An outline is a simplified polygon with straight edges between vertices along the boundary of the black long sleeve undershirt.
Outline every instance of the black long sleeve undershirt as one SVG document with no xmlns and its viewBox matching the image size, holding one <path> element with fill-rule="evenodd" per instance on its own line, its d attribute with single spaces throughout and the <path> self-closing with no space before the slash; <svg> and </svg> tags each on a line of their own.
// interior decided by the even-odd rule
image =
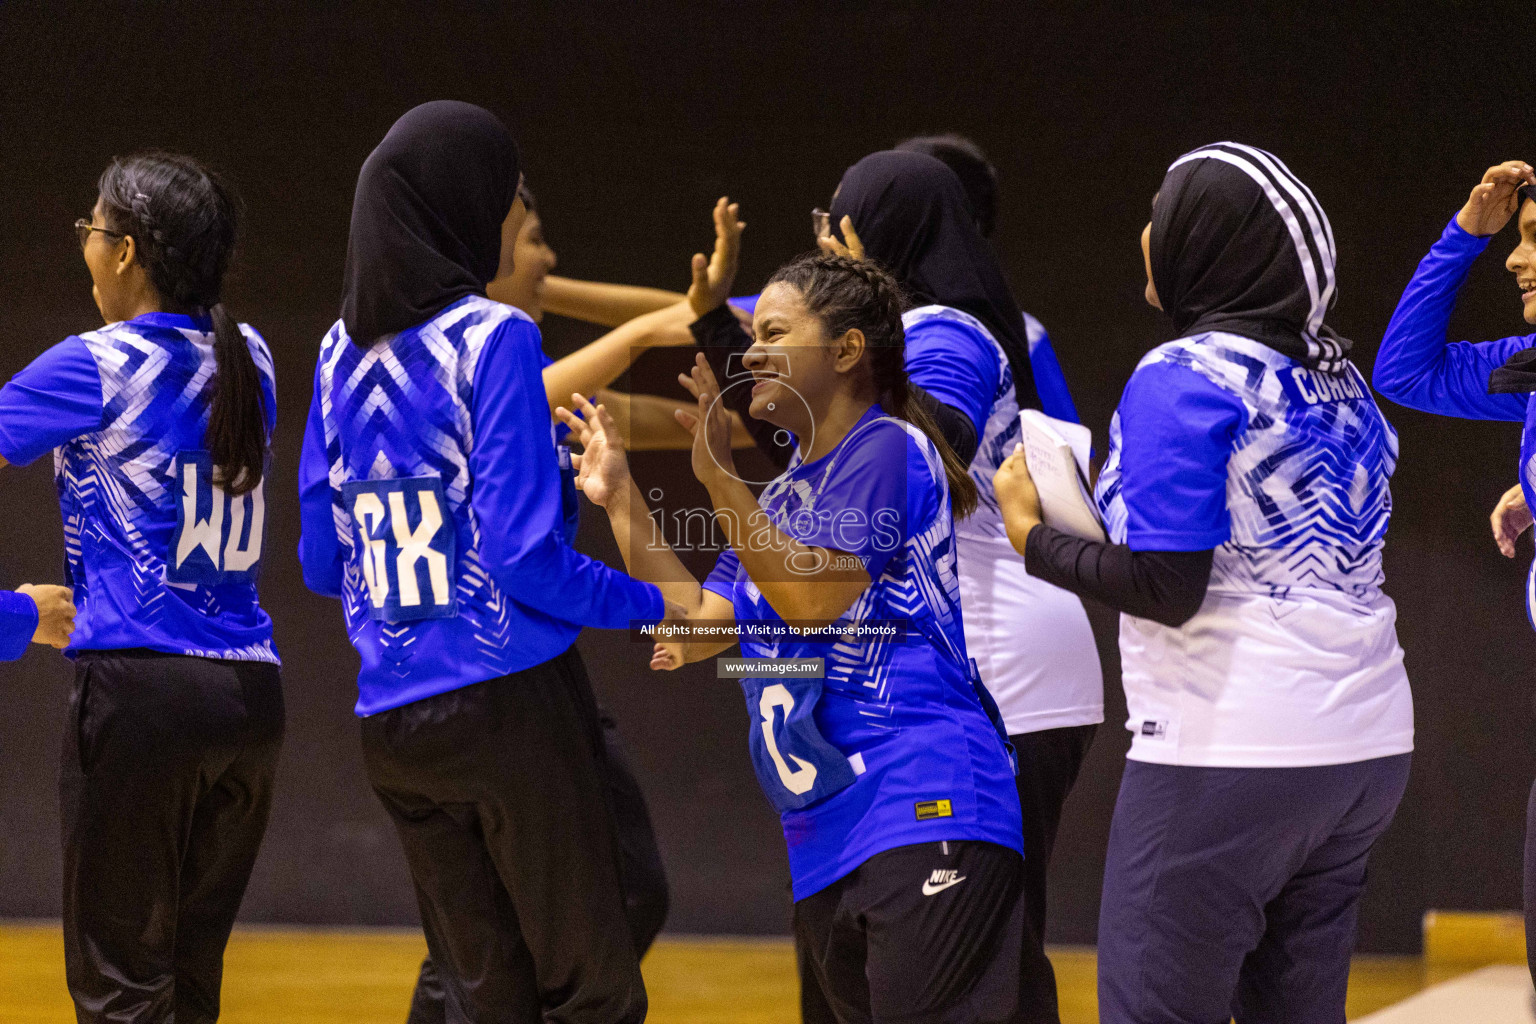
<svg viewBox="0 0 1536 1024">
<path fill-rule="evenodd" d="M 743 328 L 730 307 L 724 305 L 706 314 L 689 326 L 696 344 L 701 349 L 722 388 L 728 388 L 731 355 L 743 353 L 752 343 L 752 338 Z M 919 402 L 934 420 L 946 441 L 964 464 L 969 465 L 979 445 L 975 427 L 966 413 L 942 402 L 917 385 L 909 385 L 911 400 Z M 781 469 L 787 466 L 795 447 L 777 439 L 786 435 L 777 427 L 750 415 L 750 388 L 738 387 L 723 391 L 725 405 L 740 416 L 758 448 Z M 734 369 L 739 373 L 741 369 L 739 362 Z"/>
<path fill-rule="evenodd" d="M 1118 611 L 1173 627 L 1181 626 L 1198 612 L 1208 588 L 1213 558 L 1213 550 L 1187 552 L 1133 551 L 1126 545 L 1085 540 L 1042 524 L 1029 531 L 1024 560 L 1029 574 L 1064 589 L 1094 599 Z"/>
</svg>

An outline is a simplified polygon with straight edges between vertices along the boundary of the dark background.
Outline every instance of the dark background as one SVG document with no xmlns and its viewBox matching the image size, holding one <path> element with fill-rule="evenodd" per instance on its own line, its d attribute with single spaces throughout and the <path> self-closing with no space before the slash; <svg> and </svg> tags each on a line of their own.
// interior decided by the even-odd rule
<svg viewBox="0 0 1536 1024">
<path fill-rule="evenodd" d="M 1361 2 L 1177 5 L 1150 2 L 797 4 L 279 5 L 12 3 L 0 5 L 0 380 L 64 336 L 99 324 L 70 224 L 92 206 L 96 176 L 111 156 L 150 146 L 187 150 L 225 170 L 246 197 L 249 221 L 227 304 L 266 333 L 278 360 L 280 417 L 263 593 L 284 659 L 289 725 L 274 819 L 243 910 L 248 922 L 410 924 L 416 911 L 397 841 L 364 782 L 353 705 L 355 662 L 336 606 L 303 590 L 296 558 L 295 463 L 317 342 L 335 318 L 352 188 L 359 164 L 397 116 L 421 100 L 456 97 L 491 107 L 514 129 L 564 274 L 681 288 L 689 254 L 709 243 L 708 207 L 728 190 L 749 221 L 742 290 L 810 242 L 807 211 L 826 202 L 846 165 L 909 134 L 958 129 L 983 143 L 1004 175 L 999 249 L 1022 305 L 1047 323 L 1085 419 L 1101 440 L 1122 384 L 1142 353 L 1170 336 L 1167 322 L 1143 304 L 1138 234 L 1166 164 L 1195 145 L 1230 138 L 1274 150 L 1311 186 L 1333 218 L 1342 292 L 1332 318 L 1368 372 L 1384 325 L 1414 265 L 1491 162 L 1535 155 L 1530 2 L 1432 6 Z M 1517 428 L 1436 419 L 1387 406 L 1403 440 L 1387 571 L 1416 695 L 1419 746 L 1408 798 L 1376 853 L 1360 931 L 1364 949 L 1414 950 L 1423 909 L 1518 907 L 1524 799 L 1535 768 L 1528 664 L 1536 647 L 1522 611 L 1523 563 L 1502 560 L 1488 536 L 1487 512 L 1515 476 Z M 667 677 L 649 673 L 645 650 L 618 634 L 588 633 L 581 642 L 602 698 L 619 718 L 650 800 L 672 883 L 674 931 L 782 932 L 789 902 L 782 839 L 744 755 L 746 715 L 738 692 L 704 665 Z M 60 907 L 55 767 L 71 670 L 59 656 L 37 647 L 0 676 L 0 916 L 56 916 Z M 1108 685 L 1108 718 L 1068 807 L 1053 874 L 1052 939 L 1093 940 L 1103 848 L 1125 745 L 1111 615 L 1096 613 Z M 57 580 L 62 548 L 47 459 L 4 475 L 0 584 Z M 1463 337 L 1495 337 L 1522 329 L 1517 293 L 1498 264 L 1512 243 L 1506 234 L 1473 273 L 1454 326 Z M 687 501 L 685 455 L 640 455 L 636 473 Z M 599 332 L 553 318 L 544 325 L 551 352 L 562 352 Z M 612 557 L 605 525 L 588 515 L 582 547 Z M 640 384 L 665 377 L 641 364 Z"/>
</svg>

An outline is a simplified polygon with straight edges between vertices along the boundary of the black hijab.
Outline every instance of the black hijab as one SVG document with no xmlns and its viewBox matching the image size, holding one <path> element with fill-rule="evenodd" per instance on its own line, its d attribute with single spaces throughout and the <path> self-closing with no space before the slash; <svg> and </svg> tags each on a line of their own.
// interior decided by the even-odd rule
<svg viewBox="0 0 1536 1024">
<path fill-rule="evenodd" d="M 423 323 L 465 295 L 484 295 L 484 287 L 497 273 L 501 244 L 501 227 L 514 202 L 521 177 L 517 147 L 500 120 L 482 108 L 458 101 L 434 101 L 417 106 L 398 119 L 367 159 L 360 172 L 352 209 L 341 316 L 350 339 L 366 347 L 380 337 Z"/>
<path fill-rule="evenodd" d="M 943 304 L 963 311 L 979 319 L 997 340 L 1008 357 L 1020 408 L 1039 408 L 1023 319 L 991 248 L 980 233 L 959 178 L 941 161 L 923 153 L 891 150 L 868 155 L 845 172 L 832 201 L 831 211 L 834 227 L 849 215 L 869 257 L 881 264 L 896 277 L 915 304 Z"/>
<path fill-rule="evenodd" d="M 1219 330 L 1254 339 L 1314 369 L 1337 373 L 1345 368 L 1351 343 L 1322 323 L 1336 295 L 1334 242 L 1327 216 L 1309 189 L 1275 156 L 1251 146 L 1222 142 L 1189 152 L 1171 164 L 1153 206 L 1150 252 L 1152 278 L 1163 307 L 1181 337 Z"/>
</svg>

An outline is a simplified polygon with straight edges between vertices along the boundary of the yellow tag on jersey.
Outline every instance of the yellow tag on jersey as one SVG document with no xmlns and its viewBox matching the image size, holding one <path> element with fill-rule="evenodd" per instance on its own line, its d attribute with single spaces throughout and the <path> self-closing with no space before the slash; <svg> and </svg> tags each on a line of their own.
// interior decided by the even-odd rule
<svg viewBox="0 0 1536 1024">
<path fill-rule="evenodd" d="M 916 819 L 920 821 L 948 817 L 952 817 L 952 810 L 951 801 L 947 799 L 919 802 L 915 804 Z"/>
</svg>

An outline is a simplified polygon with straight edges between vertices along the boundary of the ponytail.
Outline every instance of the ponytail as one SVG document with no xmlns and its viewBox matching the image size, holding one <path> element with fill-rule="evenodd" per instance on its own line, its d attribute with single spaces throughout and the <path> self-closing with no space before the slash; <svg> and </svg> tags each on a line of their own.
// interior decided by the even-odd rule
<svg viewBox="0 0 1536 1024">
<path fill-rule="evenodd" d="M 208 315 L 213 322 L 216 365 L 205 442 L 225 492 L 238 496 L 254 490 L 262 481 L 268 447 L 266 401 L 261 377 L 242 329 L 220 302 L 221 287 L 233 253 L 239 218 L 238 199 L 220 178 L 192 158 L 171 153 L 153 152 L 115 159 L 102 174 L 98 186 L 109 228 L 135 239 L 137 258 L 168 311 Z"/>
<path fill-rule="evenodd" d="M 965 519 L 975 512 L 979 501 L 978 489 L 966 466 L 946 440 L 941 429 L 921 402 L 913 399 L 910 383 L 905 370 L 903 349 L 874 350 L 876 376 L 885 378 L 885 388 L 881 393 L 880 402 L 887 412 L 910 423 L 924 433 L 934 445 L 940 456 L 948 483 L 952 516 L 957 520 Z M 895 364 L 881 367 L 880 363 Z"/>
<path fill-rule="evenodd" d="M 897 281 L 872 260 L 858 260 L 818 252 L 800 256 L 777 271 L 767 283 L 787 283 L 800 292 L 808 310 L 818 318 L 829 336 L 838 337 L 855 328 L 863 332 L 876 399 L 888 413 L 915 426 L 933 443 L 942 461 L 948 485 L 952 516 L 959 521 L 974 513 L 980 497 L 967 467 L 953 451 L 936 422 L 919 401 L 914 400 L 904 364 L 903 298 Z"/>
<path fill-rule="evenodd" d="M 265 395 L 259 372 L 245 337 L 238 324 L 221 303 L 214 303 L 209 309 L 215 336 L 214 348 L 216 367 L 205 442 L 214 466 L 219 468 L 223 490 L 233 495 L 242 495 L 255 489 L 262 481 L 267 450 Z"/>
</svg>

